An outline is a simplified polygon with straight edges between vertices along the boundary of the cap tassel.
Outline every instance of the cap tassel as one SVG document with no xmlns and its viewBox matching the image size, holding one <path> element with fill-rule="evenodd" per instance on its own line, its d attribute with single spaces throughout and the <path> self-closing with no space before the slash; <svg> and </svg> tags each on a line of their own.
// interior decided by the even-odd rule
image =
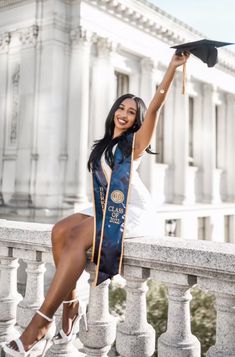
<svg viewBox="0 0 235 357">
<path fill-rule="evenodd" d="M 186 63 L 184 63 L 183 66 L 183 72 L 182 76 L 183 74 L 182 83 L 182 94 L 185 95 L 186 87 Z"/>
</svg>

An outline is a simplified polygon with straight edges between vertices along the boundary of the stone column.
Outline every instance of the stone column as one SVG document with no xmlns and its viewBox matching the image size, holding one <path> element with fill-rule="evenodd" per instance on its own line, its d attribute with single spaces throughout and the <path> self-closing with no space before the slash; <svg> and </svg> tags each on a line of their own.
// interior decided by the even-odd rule
<svg viewBox="0 0 235 357">
<path fill-rule="evenodd" d="M 110 315 L 109 311 L 108 288 L 111 280 L 107 280 L 96 287 L 91 286 L 90 291 L 90 295 L 88 309 L 88 333 L 85 329 L 85 325 L 83 320 L 81 320 L 79 332 L 79 338 L 83 344 L 85 352 L 87 357 L 107 357 L 108 352 L 110 351 L 111 347 L 115 340 L 116 334 L 116 322 L 114 317 Z M 89 283 L 92 284 L 95 276 L 95 272 L 94 265 L 90 263 L 88 270 L 91 275 Z"/>
<path fill-rule="evenodd" d="M 69 102 L 68 136 L 68 158 L 66 178 L 65 198 L 64 200 L 68 202 L 77 202 L 78 206 L 88 201 L 87 200 L 87 171 L 88 149 L 89 112 L 90 108 L 89 97 L 90 99 L 90 59 L 91 37 L 92 34 L 80 27 L 76 30 L 73 30 L 71 34 L 72 44 L 71 61 L 70 65 Z"/>
<path fill-rule="evenodd" d="M 181 73 L 179 74 L 177 73 L 175 77 L 176 81 L 175 96 L 175 101 L 174 110 L 175 114 L 172 120 L 174 121 L 173 126 L 173 147 L 174 155 L 173 153 L 174 176 L 174 202 L 180 204 L 187 204 L 189 200 L 187 186 L 189 183 L 187 179 L 188 161 L 189 120 L 188 115 L 188 94 L 182 95 L 182 80 Z"/>
<path fill-rule="evenodd" d="M 166 202 L 174 202 L 174 176 L 173 178 L 174 170 L 174 150 L 173 146 L 174 138 L 174 124 L 173 120 L 175 111 L 174 109 L 175 97 L 175 83 L 173 83 L 167 97 L 167 100 L 164 106 L 164 162 L 169 166 L 166 170 L 165 189 Z"/>
<path fill-rule="evenodd" d="M 21 329 L 24 329 L 28 324 L 35 312 L 41 305 L 43 301 L 44 297 L 44 274 L 46 270 L 45 268 L 45 264 L 40 261 L 39 262 L 35 261 L 27 260 L 23 260 L 27 263 L 27 267 L 26 271 L 27 275 L 26 286 L 26 290 L 24 298 L 19 304 L 17 310 L 17 322 Z"/>
<path fill-rule="evenodd" d="M 18 302 L 21 297 L 17 291 L 17 269 L 19 265 L 17 259 L 10 257 L 1 257 L 0 260 L 0 342 L 10 341 L 12 339 L 16 338 L 19 334 L 14 326 L 16 322 L 16 310 Z"/>
<path fill-rule="evenodd" d="M 147 323 L 146 298 L 147 287 L 146 284 L 146 279 L 140 278 L 142 275 L 142 269 L 135 268 L 124 266 L 124 277 L 126 280 L 126 287 L 127 295 L 125 317 L 124 322 L 119 323 L 117 328 L 116 347 L 117 351 L 121 357 L 149 357 L 153 355 L 155 348 L 155 332 L 152 326 Z M 137 273 L 137 277 L 135 277 L 135 270 Z"/>
<path fill-rule="evenodd" d="M 19 33 L 19 37 L 22 45 L 21 50 L 21 60 L 20 71 L 18 74 L 19 78 L 17 79 L 19 83 L 19 121 L 18 130 L 16 134 L 17 152 L 16 168 L 15 189 L 9 204 L 15 207 L 30 207 L 32 204 L 32 199 L 30 193 L 30 181 L 31 163 L 32 141 L 33 125 L 35 98 L 35 92 L 36 48 L 38 33 L 38 26 L 33 26 Z"/>
<path fill-rule="evenodd" d="M 234 141 L 235 133 L 235 120 L 234 122 L 235 114 L 235 95 L 233 94 L 227 94 L 226 103 L 227 101 L 226 121 L 227 125 L 226 132 L 226 201 L 233 202 L 235 201 L 235 184 L 234 186 L 235 178 L 234 152 L 235 145 Z"/>
<path fill-rule="evenodd" d="M 202 118 L 202 97 L 203 96 L 199 95 L 200 91 L 196 86 L 197 95 L 193 97 L 193 113 L 194 117 L 193 124 L 193 165 L 195 166 L 189 166 L 188 169 L 194 171 L 190 173 L 193 174 L 194 180 L 194 187 L 195 201 L 200 203 L 203 199 L 203 192 L 202 176 L 200 168 L 203 162 L 204 150 L 201 144 L 201 136 L 203 132 L 203 124 L 204 118 Z"/>
<path fill-rule="evenodd" d="M 94 140 L 101 139 L 104 135 L 105 121 L 113 103 L 116 98 L 115 87 L 115 79 L 113 59 L 114 54 L 117 48 L 117 44 L 113 42 L 107 38 L 100 37 L 96 37 L 96 56 L 92 60 L 92 64 L 91 99 L 91 116 L 90 139 L 92 144 Z"/>
<path fill-rule="evenodd" d="M 58 209 L 63 208 L 63 204 L 65 185 L 65 164 L 67 160 L 66 144 L 67 136 L 68 100 L 69 96 L 68 89 L 69 54 L 68 53 L 68 37 L 66 32 L 60 28 L 52 31 L 50 26 L 41 28 L 37 55 L 36 88 L 35 108 L 34 117 L 34 128 L 32 156 L 31 179 L 31 192 L 34 205 L 42 210 L 35 210 L 35 214 L 48 215 L 58 215 Z"/>
<path fill-rule="evenodd" d="M 200 344 L 197 338 L 191 334 L 190 311 L 190 305 L 189 305 L 191 298 L 190 289 L 196 282 L 196 278 L 182 274 L 151 271 L 151 277 L 155 280 L 160 281 L 168 287 L 168 312 L 167 331 L 160 336 L 158 340 L 158 357 L 200 357 Z"/>
<path fill-rule="evenodd" d="M 224 101 L 224 95 L 222 99 L 221 96 L 223 95 L 217 92 L 217 101 L 215 100 L 217 111 L 216 109 L 217 115 L 217 128 L 216 132 L 217 140 L 216 138 L 217 144 L 217 148 L 215 147 L 215 151 L 217 151 L 216 168 L 214 173 L 215 179 L 215 189 L 214 196 L 215 196 L 214 200 L 219 203 L 226 200 L 226 160 L 227 162 L 226 151 L 227 124 L 227 114 L 226 101 Z"/>
<path fill-rule="evenodd" d="M 235 333 L 235 288 L 232 282 L 215 279 L 199 278 L 198 283 L 201 288 L 211 292 L 215 294 L 216 298 L 216 304 L 215 306 L 217 311 L 216 334 L 216 341 L 215 345 L 211 347 L 207 353 L 207 357 L 230 357 L 235 356 L 235 341 L 234 337 Z"/>
<path fill-rule="evenodd" d="M 203 175 L 202 179 L 203 195 L 203 201 L 210 203 L 216 203 L 215 192 L 215 174 L 214 176 L 216 166 L 215 135 L 216 135 L 215 120 L 215 106 L 213 98 L 213 90 L 212 86 L 208 84 L 203 84 L 203 100 L 202 107 L 203 115 L 202 136 L 202 145 L 203 149 L 202 164 Z"/>
<path fill-rule="evenodd" d="M 157 84 L 154 79 L 155 69 L 155 65 L 154 61 L 150 58 L 143 58 L 140 63 L 141 67 L 140 88 L 140 96 L 144 101 L 147 107 L 148 107 L 153 96 L 156 90 L 156 86 Z M 153 192 L 157 182 L 154 182 L 154 173 L 153 173 L 155 162 L 156 155 L 146 154 L 144 160 L 142 160 L 140 167 L 140 174 L 143 181 L 148 189 L 151 193 Z M 156 132 L 154 132 L 153 137 L 151 144 L 152 146 L 152 150 L 155 151 L 156 143 Z M 162 193 L 159 194 L 162 195 Z"/>
<path fill-rule="evenodd" d="M 9 33 L 5 33 L 0 39 L 0 76 L 1 80 L 0 83 L 0 119 L 1 117 L 0 124 L 0 206 L 4 204 L 3 193 L 2 195 L 3 172 L 3 160 L 4 142 L 6 115 L 7 88 L 7 84 L 8 78 L 7 80 L 8 72 L 8 51 L 10 40 L 10 35 Z"/>
</svg>

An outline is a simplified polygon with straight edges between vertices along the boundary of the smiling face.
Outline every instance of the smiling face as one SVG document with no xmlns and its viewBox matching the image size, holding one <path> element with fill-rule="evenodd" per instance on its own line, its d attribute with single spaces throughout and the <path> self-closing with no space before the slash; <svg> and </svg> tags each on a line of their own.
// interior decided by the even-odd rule
<svg viewBox="0 0 235 357">
<path fill-rule="evenodd" d="M 136 120 L 137 109 L 137 105 L 134 99 L 128 98 L 127 98 L 120 104 L 114 115 L 114 122 L 115 126 L 114 133 L 114 137 L 121 135 L 123 132 L 127 130 L 133 126 Z"/>
</svg>

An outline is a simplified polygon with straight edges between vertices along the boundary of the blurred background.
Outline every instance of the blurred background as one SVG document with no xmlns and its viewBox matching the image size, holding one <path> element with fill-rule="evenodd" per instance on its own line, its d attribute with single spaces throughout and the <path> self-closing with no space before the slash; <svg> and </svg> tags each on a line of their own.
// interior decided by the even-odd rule
<svg viewBox="0 0 235 357">
<path fill-rule="evenodd" d="M 114 99 L 119 95 L 129 92 L 142 97 L 148 105 L 163 76 L 174 50 L 169 46 L 205 38 L 233 42 L 235 31 L 233 17 L 235 6 L 233 0 L 217 1 L 203 1 L 117 0 L 8 0 L 0 2 L 0 218 L 54 223 L 60 218 L 86 207 L 91 201 L 90 179 L 86 166 L 88 157 L 93 141 L 103 136 L 105 119 Z M 203 239 L 232 242 L 235 236 L 235 167 L 234 163 L 235 143 L 235 46 L 219 49 L 219 63 L 210 69 L 192 55 L 187 65 L 187 81 L 186 94 L 182 96 L 182 72 L 178 70 L 166 103 L 161 112 L 158 126 L 152 142 L 152 150 L 159 153 L 155 156 L 146 154 L 140 168 L 140 173 L 154 200 L 159 219 L 159 235 L 180 236 L 184 238 Z"/>
</svg>

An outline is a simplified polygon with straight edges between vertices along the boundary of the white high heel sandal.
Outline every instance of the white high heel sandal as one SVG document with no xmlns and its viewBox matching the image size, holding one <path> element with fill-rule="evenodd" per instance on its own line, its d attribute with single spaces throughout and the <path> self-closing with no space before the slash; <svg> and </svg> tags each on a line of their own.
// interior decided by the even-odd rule
<svg viewBox="0 0 235 357">
<path fill-rule="evenodd" d="M 52 339 L 55 333 L 55 324 L 51 325 L 47 332 L 45 336 L 38 341 L 34 343 L 32 347 L 27 351 L 26 352 L 22 342 L 19 338 L 11 341 L 10 343 L 5 343 L 7 344 L 3 345 L 3 349 L 9 356 L 18 357 L 23 357 L 27 356 L 40 344 L 45 340 L 45 344 L 42 351 L 41 357 L 44 357 L 49 343 Z M 55 320 L 52 318 L 50 318 L 38 310 L 36 313 L 43 317 L 45 319 L 49 322 L 53 322 Z M 18 349 L 18 351 L 13 349 L 10 345 L 11 342 L 15 342 L 16 345 Z"/>
<path fill-rule="evenodd" d="M 52 341 L 53 341 L 54 344 L 64 344 L 68 343 L 73 340 L 76 336 L 77 331 L 76 330 L 77 325 L 78 327 L 79 322 L 82 317 L 84 318 L 85 328 L 87 332 L 88 330 L 87 320 L 86 313 L 86 304 L 82 304 L 77 297 L 76 299 L 65 301 L 63 301 L 63 304 L 70 304 L 76 301 L 80 302 L 79 303 L 78 313 L 74 320 L 73 319 L 71 330 L 69 334 L 67 335 L 61 328 L 60 331 L 54 337 Z"/>
</svg>

